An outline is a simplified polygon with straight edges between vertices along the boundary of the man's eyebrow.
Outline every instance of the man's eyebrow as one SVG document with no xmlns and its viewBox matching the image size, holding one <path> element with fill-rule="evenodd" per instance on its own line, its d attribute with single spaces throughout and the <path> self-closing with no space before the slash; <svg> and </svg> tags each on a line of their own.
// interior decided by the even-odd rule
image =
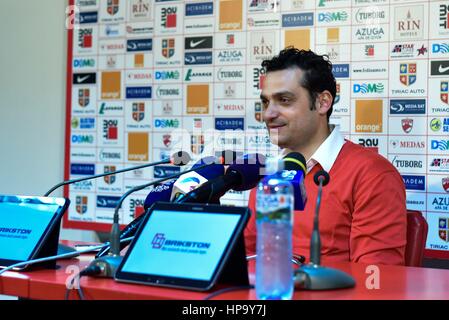
<svg viewBox="0 0 449 320">
<path fill-rule="evenodd" d="M 272 96 L 275 98 L 279 98 L 283 96 L 295 97 L 294 96 L 294 94 L 292 92 L 288 91 L 282 91 L 280 92 L 274 93 Z M 267 99 L 267 97 L 265 95 L 261 94 L 260 97 L 261 100 Z"/>
</svg>

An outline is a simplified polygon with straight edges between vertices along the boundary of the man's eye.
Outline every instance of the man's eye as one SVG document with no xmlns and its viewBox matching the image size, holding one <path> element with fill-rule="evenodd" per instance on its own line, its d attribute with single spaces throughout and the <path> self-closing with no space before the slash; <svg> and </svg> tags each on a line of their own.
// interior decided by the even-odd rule
<svg viewBox="0 0 449 320">
<path fill-rule="evenodd" d="M 284 104 L 288 104 L 290 101 L 290 99 L 286 98 L 282 98 L 281 97 L 280 102 Z"/>
<path fill-rule="evenodd" d="M 267 109 L 268 107 L 268 102 L 269 104 L 268 100 L 262 100 L 262 105 L 264 109 Z"/>
</svg>

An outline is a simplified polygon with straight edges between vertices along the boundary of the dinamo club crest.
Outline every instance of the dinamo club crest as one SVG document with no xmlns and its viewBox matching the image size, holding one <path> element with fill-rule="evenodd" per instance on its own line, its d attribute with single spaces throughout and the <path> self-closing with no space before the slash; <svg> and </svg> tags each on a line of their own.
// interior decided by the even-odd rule
<svg viewBox="0 0 449 320">
<path fill-rule="evenodd" d="M 262 103 L 260 102 L 255 102 L 254 109 L 254 113 L 256 121 L 261 122 L 263 122 L 263 118 Z"/>
<path fill-rule="evenodd" d="M 413 127 L 413 119 L 407 118 L 406 119 L 402 119 L 401 122 L 402 128 L 405 133 L 410 133 Z"/>
<path fill-rule="evenodd" d="M 78 102 L 79 106 L 84 107 L 88 106 L 90 102 L 90 89 L 79 89 L 78 92 Z"/>
<path fill-rule="evenodd" d="M 116 176 L 114 175 L 110 175 L 108 176 L 104 176 L 104 180 L 106 184 L 113 184 L 116 180 Z M 104 173 L 108 173 L 111 172 L 116 171 L 116 166 L 104 166 Z"/>
<path fill-rule="evenodd" d="M 449 242 L 449 233 L 448 235 L 449 229 L 449 218 L 439 218 L 439 235 L 440 239 L 446 242 Z"/>
<path fill-rule="evenodd" d="M 445 177 L 443 178 L 442 179 L 442 185 L 443 189 L 447 192 L 449 192 L 449 177 Z"/>
<path fill-rule="evenodd" d="M 81 215 L 86 213 L 88 208 L 88 197 L 86 196 L 76 196 L 76 204 L 75 208 L 77 213 Z"/>
<path fill-rule="evenodd" d="M 400 82 L 405 85 L 407 86 L 411 85 L 416 82 L 417 64 L 415 63 L 401 63 L 400 66 Z"/>
<path fill-rule="evenodd" d="M 119 8 L 119 0 L 107 0 L 107 11 L 110 15 L 114 15 L 118 12 Z"/>
<path fill-rule="evenodd" d="M 167 39 L 163 39 L 162 42 L 162 54 L 166 59 L 170 58 L 174 55 L 175 49 L 175 39 L 173 38 L 169 38 Z"/>
<path fill-rule="evenodd" d="M 172 143 L 171 136 L 170 134 L 166 134 L 164 135 L 163 136 L 163 142 L 165 147 L 170 147 L 171 143 Z"/>
<path fill-rule="evenodd" d="M 132 106 L 132 118 L 137 122 L 139 122 L 143 120 L 145 116 L 145 103 L 141 103 L 133 103 Z"/>
<path fill-rule="evenodd" d="M 337 104 L 339 102 L 340 98 L 340 85 L 338 82 L 336 85 L 336 94 L 334 102 L 334 104 Z"/>
<path fill-rule="evenodd" d="M 191 139 L 191 152 L 196 155 L 198 155 L 202 153 L 204 149 L 204 135 L 200 134 L 192 134 Z"/>
<path fill-rule="evenodd" d="M 449 81 L 441 81 L 440 86 L 440 98 L 443 103 L 448 104 L 448 96 L 449 90 L 448 92 Z"/>
</svg>

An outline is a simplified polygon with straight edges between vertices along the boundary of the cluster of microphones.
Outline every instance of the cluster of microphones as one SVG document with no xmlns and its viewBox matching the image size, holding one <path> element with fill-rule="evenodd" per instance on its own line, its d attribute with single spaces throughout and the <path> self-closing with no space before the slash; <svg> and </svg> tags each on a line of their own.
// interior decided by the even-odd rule
<svg viewBox="0 0 449 320">
<path fill-rule="evenodd" d="M 121 261 L 120 251 L 130 243 L 145 215 L 138 216 L 121 231 L 119 224 L 119 211 L 125 198 L 134 192 L 152 187 L 144 202 L 145 213 L 156 202 L 220 204 L 220 198 L 230 190 L 239 191 L 245 191 L 253 189 L 265 175 L 265 156 L 259 153 L 245 154 L 238 156 L 236 152 L 230 151 L 222 151 L 218 157 L 214 156 L 205 157 L 196 162 L 189 169 L 130 189 L 118 201 L 115 208 L 109 244 L 104 245 L 88 268 L 97 270 L 97 276 L 113 277 Z M 299 268 L 295 273 L 296 286 L 307 289 L 327 289 L 349 287 L 354 285 L 353 279 L 339 270 L 320 266 L 321 247 L 318 223 L 318 216 L 322 189 L 329 181 L 329 174 L 324 171 L 319 171 L 313 178 L 319 189 L 314 220 L 314 229 L 312 234 L 310 263 Z M 299 152 L 290 152 L 281 159 L 283 171 L 283 177 L 292 184 L 294 192 L 294 210 L 304 210 L 307 198 L 304 185 L 304 181 L 306 174 L 306 160 Z M 157 165 L 162 164 L 170 164 L 178 166 L 186 166 L 192 162 L 190 155 L 183 150 L 175 153 L 168 159 L 101 174 L 65 181 L 55 186 L 47 192 L 45 196 L 61 186 L 83 181 Z"/>
</svg>

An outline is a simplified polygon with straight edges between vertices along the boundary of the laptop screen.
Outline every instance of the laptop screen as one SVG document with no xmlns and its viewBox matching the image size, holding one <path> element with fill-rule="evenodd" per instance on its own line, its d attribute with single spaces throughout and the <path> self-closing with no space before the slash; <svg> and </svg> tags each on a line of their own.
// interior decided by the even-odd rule
<svg viewBox="0 0 449 320">
<path fill-rule="evenodd" d="M 214 212 L 196 212 L 165 210 L 154 210 L 142 230 L 131 252 L 124 263 L 121 271 L 128 273 L 147 274 L 186 279 L 210 281 L 221 260 L 227 246 L 231 240 L 234 232 L 238 225 L 241 218 L 241 214 L 222 214 Z"/>
<path fill-rule="evenodd" d="M 61 198 L 32 197 L 20 196 L 4 196 L 0 195 L 0 260 L 25 261 L 30 258 L 34 250 L 55 216 L 65 204 L 65 199 Z"/>
</svg>

